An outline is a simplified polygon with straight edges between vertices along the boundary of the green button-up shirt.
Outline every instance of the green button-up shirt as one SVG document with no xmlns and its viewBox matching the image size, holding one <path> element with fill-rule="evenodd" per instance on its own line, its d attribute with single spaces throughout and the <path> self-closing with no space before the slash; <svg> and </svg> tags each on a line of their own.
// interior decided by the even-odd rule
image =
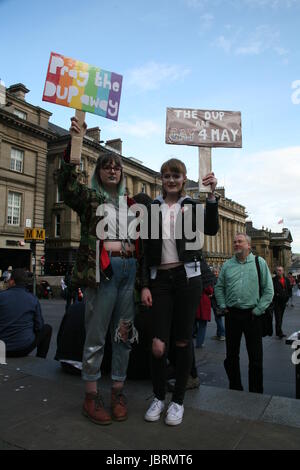
<svg viewBox="0 0 300 470">
<path fill-rule="evenodd" d="M 258 316 L 262 314 L 272 301 L 274 293 L 272 278 L 267 264 L 263 258 L 259 257 L 259 262 L 261 274 L 262 297 L 259 297 L 259 283 L 257 270 L 255 262 L 255 257 L 251 252 L 244 262 L 240 262 L 235 256 L 225 262 L 221 270 L 215 289 L 215 297 L 220 308 L 233 307 L 244 309 L 252 309 L 254 314 Z"/>
</svg>

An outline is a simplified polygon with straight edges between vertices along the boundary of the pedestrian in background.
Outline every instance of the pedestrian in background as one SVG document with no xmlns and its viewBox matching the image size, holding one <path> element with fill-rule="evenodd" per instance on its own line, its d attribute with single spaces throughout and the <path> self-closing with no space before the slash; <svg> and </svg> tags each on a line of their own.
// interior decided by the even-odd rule
<svg viewBox="0 0 300 470">
<path fill-rule="evenodd" d="M 215 294 L 214 292 L 211 298 L 211 304 L 213 311 L 215 320 L 217 327 L 216 335 L 212 336 L 212 339 L 220 341 L 225 341 L 226 337 L 225 336 L 225 330 L 223 322 L 222 311 L 218 305 L 216 299 Z M 214 282 L 213 287 L 216 283 L 219 275 L 219 270 L 216 268 L 213 269 L 214 278 Z"/>
<path fill-rule="evenodd" d="M 37 357 L 46 358 L 49 348 L 52 332 L 51 326 L 44 323 L 42 314 L 40 304 L 36 296 L 35 296 L 26 289 L 27 278 L 25 269 L 19 268 L 15 268 L 11 273 L 10 279 L 8 281 L 8 289 L 4 291 L 0 292 L 0 340 L 4 342 L 6 346 L 6 353 L 7 357 L 24 357 L 31 353 L 37 347 Z"/>
<path fill-rule="evenodd" d="M 237 233 L 234 238 L 234 256 L 223 264 L 215 289 L 215 294 L 218 305 L 225 311 L 226 348 L 226 358 L 224 362 L 224 366 L 229 379 L 229 388 L 236 390 L 243 390 L 241 379 L 239 358 L 241 337 L 245 334 L 247 352 L 249 358 L 248 379 L 250 392 L 263 393 L 263 361 L 262 330 L 260 316 L 271 303 L 274 291 L 271 275 L 266 262 L 262 257 L 258 258 L 261 274 L 261 282 L 262 296 L 259 295 L 259 279 L 254 256 L 251 252 L 251 238 L 244 233 Z"/>
<path fill-rule="evenodd" d="M 196 348 L 202 348 L 204 344 L 207 326 L 207 322 L 211 320 L 211 298 L 213 294 L 213 288 L 211 285 L 204 288 L 202 293 L 198 307 L 196 313 L 196 325 L 197 329 L 196 338 Z"/>
<path fill-rule="evenodd" d="M 290 282 L 288 278 L 284 274 L 284 269 L 281 265 L 276 268 L 276 275 L 273 279 L 274 291 L 274 300 L 273 298 L 275 321 L 275 328 L 277 337 L 280 339 L 287 336 L 282 332 L 282 325 L 284 312 L 292 291 Z"/>
<path fill-rule="evenodd" d="M 294 277 L 290 271 L 288 274 L 288 280 L 289 278 L 291 288 L 290 289 L 290 306 L 293 307 L 294 307 L 293 300 L 293 296 L 294 292 L 293 291 L 296 285 L 296 281 Z"/>
</svg>

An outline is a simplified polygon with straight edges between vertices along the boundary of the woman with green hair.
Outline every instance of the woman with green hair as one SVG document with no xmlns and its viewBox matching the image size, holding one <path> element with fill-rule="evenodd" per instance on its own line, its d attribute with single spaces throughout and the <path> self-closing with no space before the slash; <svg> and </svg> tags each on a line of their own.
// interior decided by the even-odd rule
<svg viewBox="0 0 300 470">
<path fill-rule="evenodd" d="M 90 188 L 79 182 L 75 165 L 69 162 L 70 145 L 65 153 L 58 176 L 58 184 L 65 203 L 78 213 L 81 223 L 81 239 L 72 276 L 72 284 L 85 288 L 85 317 L 86 337 L 83 355 L 82 377 L 85 382 L 85 398 L 83 406 L 83 414 L 96 424 L 110 424 L 112 419 L 119 421 L 127 419 L 127 410 L 126 401 L 123 391 L 131 346 L 138 335 L 133 325 L 135 312 L 134 297 L 134 290 L 136 271 L 137 240 L 128 238 L 127 231 L 121 230 L 120 217 L 120 200 L 127 209 L 136 202 L 124 196 L 122 160 L 116 153 L 105 150 L 98 159 L 96 165 Z M 97 384 L 101 376 L 100 368 L 103 358 L 106 334 L 110 326 L 112 343 L 112 362 L 111 375 L 112 379 L 111 414 L 106 410 Z M 81 132 L 76 118 L 73 117 L 70 132 L 75 134 Z"/>
</svg>

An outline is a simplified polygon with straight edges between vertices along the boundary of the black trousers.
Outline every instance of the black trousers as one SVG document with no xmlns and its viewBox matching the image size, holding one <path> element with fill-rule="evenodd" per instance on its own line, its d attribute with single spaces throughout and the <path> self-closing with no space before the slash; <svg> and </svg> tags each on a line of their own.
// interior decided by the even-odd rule
<svg viewBox="0 0 300 470">
<path fill-rule="evenodd" d="M 191 371 L 193 357 L 192 346 L 192 335 L 197 306 L 199 304 L 202 291 L 202 281 L 200 276 L 187 279 L 184 266 L 168 270 L 158 270 L 156 279 L 151 281 L 151 290 L 153 302 L 150 314 L 153 320 L 153 338 L 157 338 L 165 343 L 165 351 L 163 356 L 159 358 L 152 356 L 152 378 L 154 395 L 161 400 L 165 400 L 167 371 L 167 360 L 171 331 L 173 342 L 182 341 L 187 342 L 185 347 L 175 346 L 175 388 L 172 399 L 175 403 L 182 404 L 184 399 L 186 384 Z"/>
<path fill-rule="evenodd" d="M 275 301 L 274 304 L 275 325 L 276 335 L 279 336 L 283 334 L 282 329 L 282 325 L 283 317 L 286 306 L 286 302 Z"/>
<path fill-rule="evenodd" d="M 263 358 L 262 335 L 260 318 L 252 314 L 251 310 L 244 310 L 233 308 L 229 308 L 229 312 L 225 314 L 226 344 L 226 358 L 224 362 L 224 366 L 229 380 L 229 388 L 235 390 L 243 390 L 240 372 L 240 360 L 239 356 L 242 335 L 244 332 L 249 360 L 248 378 L 249 386 L 249 392 L 263 393 Z"/>
<path fill-rule="evenodd" d="M 28 347 L 22 350 L 14 351 L 7 351 L 6 354 L 7 357 L 24 357 L 31 353 L 37 347 L 37 353 L 35 357 L 46 358 L 49 348 L 51 338 L 52 334 L 52 328 L 49 324 L 45 324 L 42 329 L 42 330 L 37 333 L 35 341 Z"/>
</svg>

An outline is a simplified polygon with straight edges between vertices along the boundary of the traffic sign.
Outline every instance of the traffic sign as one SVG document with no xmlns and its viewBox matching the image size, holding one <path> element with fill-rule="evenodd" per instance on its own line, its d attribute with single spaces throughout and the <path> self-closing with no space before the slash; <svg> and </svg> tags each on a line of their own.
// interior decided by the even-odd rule
<svg viewBox="0 0 300 470">
<path fill-rule="evenodd" d="M 41 228 L 25 228 L 24 231 L 24 240 L 26 241 L 30 241 L 41 242 L 41 243 L 45 242 L 45 229 Z"/>
</svg>

